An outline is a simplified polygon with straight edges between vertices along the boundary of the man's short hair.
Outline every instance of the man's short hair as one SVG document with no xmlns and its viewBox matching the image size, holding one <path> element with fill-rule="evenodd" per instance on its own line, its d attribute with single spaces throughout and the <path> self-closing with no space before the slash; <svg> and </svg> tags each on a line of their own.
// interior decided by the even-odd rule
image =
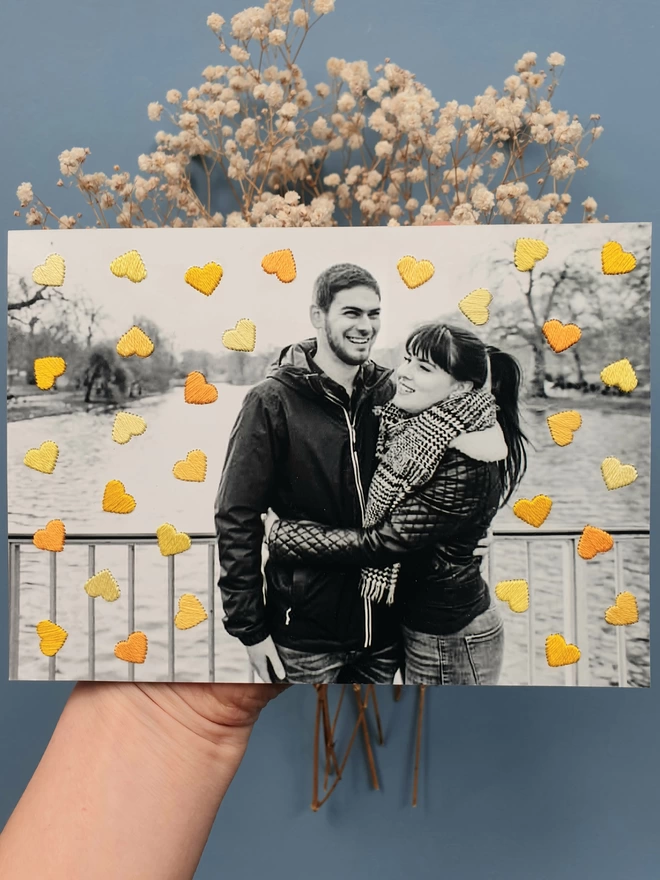
<svg viewBox="0 0 660 880">
<path fill-rule="evenodd" d="M 373 290 L 381 298 L 380 288 L 375 278 L 365 269 L 354 264 L 346 263 L 332 265 L 319 275 L 314 284 L 313 297 L 314 304 L 319 307 L 322 311 L 327 312 L 336 296 L 340 291 L 360 286 L 364 286 Z"/>
</svg>

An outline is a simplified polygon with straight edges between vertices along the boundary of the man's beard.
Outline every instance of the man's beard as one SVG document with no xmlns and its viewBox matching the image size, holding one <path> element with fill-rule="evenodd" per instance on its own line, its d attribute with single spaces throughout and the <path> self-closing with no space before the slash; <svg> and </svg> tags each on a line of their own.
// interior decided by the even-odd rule
<svg viewBox="0 0 660 880">
<path fill-rule="evenodd" d="M 371 345 L 366 346 L 362 356 L 350 354 L 343 346 L 343 337 L 334 336 L 326 323 L 324 329 L 324 333 L 329 347 L 335 356 L 343 363 L 350 366 L 359 366 L 367 361 L 370 355 Z"/>
</svg>

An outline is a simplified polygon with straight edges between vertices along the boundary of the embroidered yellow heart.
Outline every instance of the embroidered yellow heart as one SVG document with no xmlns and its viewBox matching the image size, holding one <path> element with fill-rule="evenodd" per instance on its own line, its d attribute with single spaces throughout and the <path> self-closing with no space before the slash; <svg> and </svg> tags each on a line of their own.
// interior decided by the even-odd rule
<svg viewBox="0 0 660 880">
<path fill-rule="evenodd" d="M 605 613 L 605 618 L 606 622 L 612 625 L 631 625 L 639 621 L 639 615 L 637 603 L 635 596 L 627 591 L 619 593 L 616 597 L 615 605 L 608 607 Z"/>
<path fill-rule="evenodd" d="M 210 296 L 217 287 L 223 276 L 223 269 L 221 265 L 211 261 L 207 263 L 202 267 L 194 266 L 189 268 L 184 275 L 184 280 L 192 287 L 206 296 Z"/>
<path fill-rule="evenodd" d="M 582 424 L 582 418 L 579 412 L 572 410 L 568 410 L 547 417 L 547 422 L 552 439 L 559 446 L 563 447 L 569 445 L 574 440 L 574 432 L 578 430 Z"/>
<path fill-rule="evenodd" d="M 24 458 L 24 464 L 31 468 L 43 473 L 52 474 L 55 468 L 59 453 L 58 445 L 52 441 L 45 441 L 37 448 L 32 448 L 27 451 Z"/>
<path fill-rule="evenodd" d="M 612 241 L 605 244 L 602 249 L 601 254 L 602 270 L 604 274 L 626 274 L 635 269 L 637 262 L 635 257 L 632 253 L 624 251 L 621 245 L 618 242 Z"/>
<path fill-rule="evenodd" d="M 206 476 L 207 462 L 207 457 L 203 451 L 196 449 L 188 452 L 185 460 L 178 460 L 173 467 L 173 474 L 179 480 L 195 482 L 203 482 Z"/>
<path fill-rule="evenodd" d="M 112 431 L 112 437 L 113 441 L 119 444 L 125 444 L 129 442 L 131 437 L 141 435 L 147 430 L 147 425 L 144 419 L 137 415 L 123 411 L 116 414 Z"/>
<path fill-rule="evenodd" d="M 603 383 L 609 386 L 616 387 L 625 392 L 631 392 L 637 387 L 638 381 L 634 368 L 628 359 L 625 358 L 607 365 L 601 372 L 600 377 Z"/>
<path fill-rule="evenodd" d="M 530 271 L 537 262 L 545 258 L 549 251 L 548 245 L 544 241 L 530 238 L 521 238 L 516 241 L 514 249 L 514 264 L 519 271 Z"/>
<path fill-rule="evenodd" d="M 88 579 L 84 585 L 84 588 L 88 595 L 93 598 L 101 597 L 108 602 L 116 601 L 120 596 L 120 590 L 117 582 L 109 569 L 104 569 Z"/>
<path fill-rule="evenodd" d="M 254 350 L 256 341 L 256 326 L 250 319 L 240 319 L 236 324 L 234 328 L 224 332 L 222 336 L 222 343 L 228 349 L 236 351 L 249 352 Z"/>
<path fill-rule="evenodd" d="M 46 259 L 44 264 L 37 266 L 33 271 L 32 278 L 36 285 L 58 287 L 63 284 L 65 277 L 65 261 L 59 254 L 51 254 Z"/>
<path fill-rule="evenodd" d="M 426 259 L 418 260 L 412 256 L 408 255 L 401 258 L 397 264 L 397 268 L 402 279 L 408 288 L 413 289 L 419 287 L 431 279 L 435 271 L 434 263 Z"/>
<path fill-rule="evenodd" d="M 519 499 L 513 506 L 513 510 L 514 514 L 527 523 L 537 528 L 541 526 L 549 514 L 552 506 L 552 500 L 546 495 L 541 494 L 535 496 L 531 499 Z"/>
<path fill-rule="evenodd" d="M 137 250 L 130 250 L 113 260 L 110 265 L 110 269 L 113 274 L 118 277 L 126 277 L 134 283 L 138 283 L 144 280 L 147 276 L 147 271 L 143 261 Z"/>
<path fill-rule="evenodd" d="M 134 497 L 126 492 L 124 485 L 120 480 L 110 480 L 106 485 L 104 492 L 102 506 L 104 511 L 120 514 L 127 514 L 135 510 L 136 504 Z"/>
<path fill-rule="evenodd" d="M 47 357 L 34 359 L 34 373 L 37 386 L 42 390 L 48 390 L 53 386 L 55 379 L 63 374 L 66 369 L 66 364 L 63 358 L 59 357 Z"/>
<path fill-rule="evenodd" d="M 567 644 L 563 636 L 559 634 L 552 634 L 546 638 L 545 647 L 546 656 L 548 665 L 552 667 L 556 667 L 574 664 L 580 659 L 581 653 L 578 647 L 572 644 Z"/>
<path fill-rule="evenodd" d="M 200 371 L 194 371 L 188 374 L 184 387 L 184 399 L 186 403 L 203 405 L 212 403 L 216 401 L 218 397 L 218 392 L 216 386 L 206 382 L 205 376 Z"/>
<path fill-rule="evenodd" d="M 140 631 L 135 631 L 129 635 L 128 639 L 118 642 L 114 649 L 114 653 L 117 658 L 127 662 L 141 664 L 145 662 L 148 648 L 148 640 L 146 635 Z"/>
<path fill-rule="evenodd" d="M 45 528 L 37 530 L 33 536 L 33 544 L 39 549 L 55 552 L 59 552 L 63 550 L 65 541 L 65 527 L 62 521 L 57 518 L 48 522 Z"/>
<path fill-rule="evenodd" d="M 611 456 L 603 460 L 601 467 L 602 474 L 606 485 L 609 490 L 621 488 L 631 484 L 637 479 L 638 473 L 635 467 L 629 464 L 623 465 L 618 458 Z"/>
<path fill-rule="evenodd" d="M 492 296 L 488 290 L 484 288 L 480 288 L 473 291 L 463 298 L 458 304 L 461 312 L 475 325 L 484 325 L 488 321 L 490 316 L 488 307 L 492 300 Z"/>
<path fill-rule="evenodd" d="M 295 279 L 297 274 L 294 256 L 290 249 L 282 249 L 270 253 L 263 257 L 261 264 L 262 267 L 267 274 L 274 274 L 282 283 L 290 283 Z"/>
<path fill-rule="evenodd" d="M 141 358 L 145 358 L 151 355 L 154 350 L 154 344 L 148 335 L 138 327 L 134 325 L 125 333 L 120 338 L 116 346 L 117 353 L 123 357 L 128 357 L 135 355 Z"/>
<path fill-rule="evenodd" d="M 177 531 L 173 525 L 166 523 L 158 527 L 156 532 L 160 551 L 163 556 L 170 556 L 185 552 L 190 548 L 192 543 L 190 537 L 185 533 Z"/>
<path fill-rule="evenodd" d="M 614 541 L 611 535 L 607 532 L 598 528 L 587 525 L 584 529 L 579 540 L 577 550 L 579 556 L 586 560 L 592 559 L 599 553 L 604 553 L 612 549 L 614 545 Z"/>
<path fill-rule="evenodd" d="M 522 579 L 500 581 L 496 586 L 495 593 L 500 600 L 508 603 L 510 608 L 513 612 L 520 613 L 527 611 L 529 607 L 529 589 L 527 581 Z"/>
<path fill-rule="evenodd" d="M 178 607 L 178 611 L 174 619 L 175 626 L 180 630 L 186 630 L 191 628 L 208 619 L 208 615 L 202 604 L 198 598 L 192 594 L 185 594 L 180 597 Z"/>
<path fill-rule="evenodd" d="M 559 353 L 567 349 L 578 342 L 581 337 L 581 329 L 576 325 L 572 323 L 565 324 L 555 319 L 543 323 L 542 331 L 549 345 L 555 352 Z"/>
<path fill-rule="evenodd" d="M 49 620 L 42 620 L 36 626 L 36 631 L 40 639 L 40 650 L 46 656 L 51 657 L 58 653 L 66 641 L 68 634 L 63 628 Z"/>
</svg>

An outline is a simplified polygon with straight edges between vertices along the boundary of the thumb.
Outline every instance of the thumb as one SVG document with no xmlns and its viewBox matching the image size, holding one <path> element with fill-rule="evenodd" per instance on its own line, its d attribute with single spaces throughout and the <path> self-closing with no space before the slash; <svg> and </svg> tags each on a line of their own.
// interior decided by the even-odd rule
<svg viewBox="0 0 660 880">
<path fill-rule="evenodd" d="M 267 653 L 271 661 L 274 674 L 278 679 L 283 680 L 286 678 L 286 673 L 276 648 L 273 646 L 272 650 Z"/>
</svg>

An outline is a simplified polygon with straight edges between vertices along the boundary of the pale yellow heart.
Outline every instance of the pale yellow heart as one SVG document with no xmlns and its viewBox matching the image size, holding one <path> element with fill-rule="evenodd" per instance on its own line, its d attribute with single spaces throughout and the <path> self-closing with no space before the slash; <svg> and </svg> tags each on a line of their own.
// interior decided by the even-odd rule
<svg viewBox="0 0 660 880">
<path fill-rule="evenodd" d="M 624 591 L 616 596 L 615 605 L 611 606 L 606 610 L 605 617 L 606 622 L 612 625 L 630 625 L 638 622 L 639 618 L 638 608 L 636 599 L 634 595 L 628 591 Z"/>
<path fill-rule="evenodd" d="M 166 523 L 158 527 L 156 532 L 160 551 L 163 556 L 172 556 L 186 551 L 190 548 L 192 543 L 190 537 L 185 533 L 177 531 L 173 525 Z"/>
<path fill-rule="evenodd" d="M 45 529 L 40 529 L 35 532 L 33 536 L 33 544 L 39 549 L 55 552 L 61 552 L 64 547 L 66 533 L 64 524 L 59 518 L 48 522 Z"/>
<path fill-rule="evenodd" d="M 612 456 L 604 459 L 601 465 L 602 474 L 606 485 L 609 490 L 621 488 L 631 484 L 637 479 L 638 473 L 635 467 L 629 464 L 623 465 L 618 458 Z"/>
<path fill-rule="evenodd" d="M 236 324 L 234 328 L 224 332 L 222 336 L 222 343 L 228 349 L 236 351 L 249 352 L 254 350 L 256 341 L 256 326 L 250 319 L 240 319 Z"/>
<path fill-rule="evenodd" d="M 131 437 L 141 435 L 147 430 L 147 425 L 144 419 L 137 415 L 123 411 L 116 414 L 112 431 L 112 439 L 119 444 L 124 444 L 129 442 Z"/>
<path fill-rule="evenodd" d="M 116 601 L 120 596 L 120 590 L 117 582 L 109 569 L 104 569 L 88 579 L 84 585 L 84 589 L 90 597 L 95 598 L 100 597 L 109 602 Z"/>
<path fill-rule="evenodd" d="M 473 291 L 463 298 L 458 304 L 461 312 L 475 325 L 482 325 L 486 324 L 490 317 L 488 307 L 492 300 L 492 296 L 488 290 L 484 288 L 480 288 Z"/>
<path fill-rule="evenodd" d="M 546 638 L 545 649 L 547 661 L 549 666 L 556 667 L 574 664 L 580 659 L 581 653 L 578 647 L 572 644 L 567 643 L 562 635 L 558 634 L 552 634 Z"/>
<path fill-rule="evenodd" d="M 207 456 L 203 451 L 196 449 L 188 452 L 185 460 L 178 460 L 173 467 L 173 474 L 179 480 L 195 482 L 202 482 L 205 480 L 207 467 Z"/>
<path fill-rule="evenodd" d="M 527 523 L 537 528 L 541 526 L 549 514 L 552 507 L 552 500 L 546 495 L 535 495 L 533 499 L 519 499 L 513 506 L 513 510 L 514 514 Z"/>
<path fill-rule="evenodd" d="M 148 648 L 148 638 L 143 632 L 137 631 L 130 634 L 127 640 L 120 641 L 116 645 L 114 651 L 115 656 L 119 659 L 128 662 L 141 664 L 145 662 Z"/>
<path fill-rule="evenodd" d="M 48 390 L 53 386 L 55 379 L 63 374 L 66 369 L 66 364 L 63 358 L 59 357 L 47 357 L 34 359 L 34 373 L 37 386 L 42 390 Z"/>
<path fill-rule="evenodd" d="M 562 447 L 569 445 L 574 440 L 574 432 L 580 429 L 582 422 L 582 418 L 579 412 L 572 410 L 557 413 L 547 417 L 547 422 L 553 442 Z"/>
<path fill-rule="evenodd" d="M 223 276 L 223 270 L 222 266 L 214 262 L 208 262 L 203 267 L 195 266 L 189 268 L 184 275 L 184 280 L 191 286 L 206 296 L 210 296 L 217 287 Z"/>
<path fill-rule="evenodd" d="M 49 620 L 42 620 L 36 626 L 36 631 L 40 639 L 40 649 L 43 654 L 49 657 L 54 656 L 63 646 L 69 634 L 63 628 Z"/>
<path fill-rule="evenodd" d="M 435 268 L 432 262 L 426 259 L 418 260 L 412 256 L 408 255 L 401 258 L 397 264 L 397 268 L 402 279 L 408 288 L 413 289 L 425 284 L 434 274 Z"/>
<path fill-rule="evenodd" d="M 102 506 L 104 511 L 120 514 L 126 514 L 130 513 L 135 509 L 136 505 L 134 497 L 126 492 L 124 485 L 120 480 L 110 480 L 106 485 L 104 492 Z"/>
<path fill-rule="evenodd" d="M 578 326 L 572 323 L 563 324 L 560 320 L 553 319 L 545 322 L 542 328 L 542 332 L 551 348 L 557 353 L 562 352 L 578 342 L 581 338 L 582 332 Z"/>
<path fill-rule="evenodd" d="M 637 264 L 636 258 L 632 253 L 624 251 L 622 247 L 618 242 L 613 241 L 605 244 L 602 249 L 601 254 L 602 270 L 604 274 L 626 274 L 634 270 Z"/>
<path fill-rule="evenodd" d="M 261 264 L 266 273 L 275 275 L 282 283 L 291 283 L 296 277 L 296 266 L 293 254 L 290 249 L 282 249 L 270 253 L 263 257 Z"/>
<path fill-rule="evenodd" d="M 59 254 L 51 254 L 46 259 L 44 264 L 35 267 L 32 274 L 32 279 L 37 285 L 58 287 L 63 284 L 65 277 L 65 261 Z"/>
<path fill-rule="evenodd" d="M 154 350 L 154 344 L 148 335 L 138 327 L 134 325 L 125 333 L 120 338 L 116 346 L 117 353 L 123 357 L 128 357 L 135 355 L 141 358 L 145 358 L 151 355 Z"/>
<path fill-rule="evenodd" d="M 147 271 L 143 261 L 137 250 L 130 250 L 113 260 L 110 265 L 110 269 L 113 274 L 118 277 L 126 277 L 134 283 L 138 283 L 144 280 L 147 276 Z"/>
<path fill-rule="evenodd" d="M 516 240 L 514 251 L 514 264 L 519 271 L 530 271 L 535 265 L 539 261 L 545 258 L 549 251 L 548 245 L 544 241 L 530 238 L 521 238 Z"/>
<path fill-rule="evenodd" d="M 174 619 L 175 626 L 180 630 L 186 630 L 191 628 L 208 619 L 208 615 L 202 604 L 198 598 L 192 594 L 183 594 L 179 600 L 179 609 Z"/>
<path fill-rule="evenodd" d="M 509 580 L 499 582 L 496 586 L 495 591 L 497 598 L 508 603 L 510 608 L 513 612 L 520 613 L 527 611 L 529 607 L 529 592 L 528 581 L 521 579 Z"/>
<path fill-rule="evenodd" d="M 621 391 L 628 392 L 632 391 L 637 387 L 638 381 L 634 368 L 628 359 L 625 358 L 610 364 L 601 371 L 600 377 L 604 384 L 614 387 L 618 387 Z"/>
<path fill-rule="evenodd" d="M 612 549 L 614 545 L 614 541 L 611 535 L 607 532 L 601 529 L 588 525 L 584 528 L 578 543 L 577 550 L 579 556 L 586 560 L 591 560 L 599 553 L 605 553 Z"/>
<path fill-rule="evenodd" d="M 31 468 L 43 473 L 52 474 L 55 468 L 59 453 L 58 445 L 52 441 L 45 441 L 37 448 L 32 448 L 27 451 L 24 458 L 24 464 Z"/>
</svg>

